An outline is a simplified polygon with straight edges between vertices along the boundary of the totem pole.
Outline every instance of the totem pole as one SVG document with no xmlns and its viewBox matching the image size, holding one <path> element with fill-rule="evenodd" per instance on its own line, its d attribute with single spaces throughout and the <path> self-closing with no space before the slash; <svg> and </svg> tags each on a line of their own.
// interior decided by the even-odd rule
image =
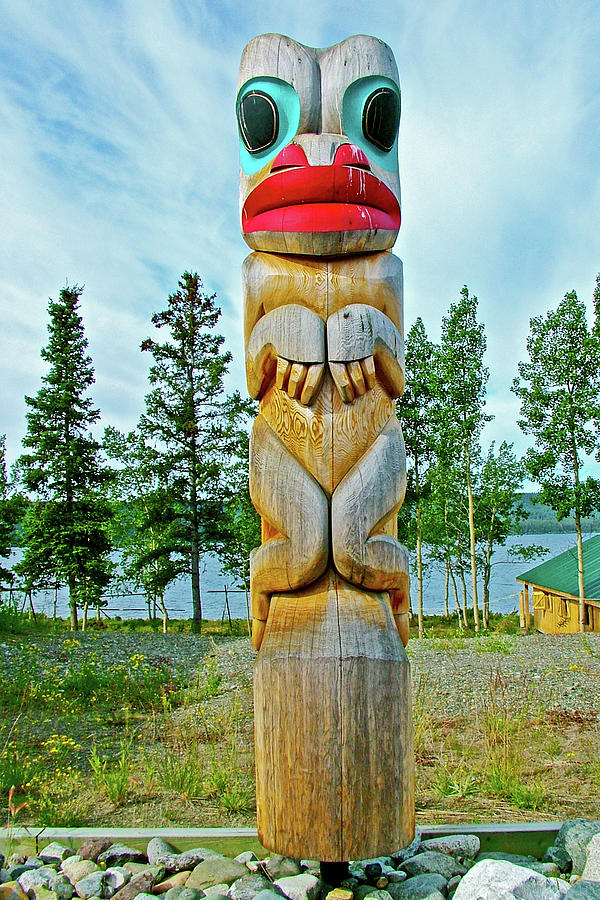
<svg viewBox="0 0 600 900">
<path fill-rule="evenodd" d="M 414 836 L 414 780 L 409 665 L 403 645 L 408 639 L 409 594 L 406 551 L 397 541 L 397 516 L 406 486 L 404 444 L 393 402 L 404 390 L 402 263 L 389 252 L 400 228 L 400 194 L 397 155 L 400 97 L 397 69 L 390 47 L 371 36 L 353 36 L 330 48 L 314 50 L 276 33 L 253 38 L 242 53 L 237 104 L 241 160 L 240 202 L 243 238 L 254 251 L 243 265 L 246 365 L 249 394 L 261 401 L 250 442 L 250 493 L 262 522 L 262 544 L 251 556 L 252 639 L 258 653 L 255 669 L 255 727 L 258 830 L 263 846 L 286 855 L 335 862 L 370 857 L 405 846 Z"/>
</svg>

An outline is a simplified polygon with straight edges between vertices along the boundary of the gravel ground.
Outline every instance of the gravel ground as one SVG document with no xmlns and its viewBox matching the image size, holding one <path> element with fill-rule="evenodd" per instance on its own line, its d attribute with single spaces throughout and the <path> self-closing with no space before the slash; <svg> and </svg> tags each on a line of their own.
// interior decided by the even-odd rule
<svg viewBox="0 0 600 900">
<path fill-rule="evenodd" d="M 550 636 L 537 634 L 523 635 L 508 635 L 451 640 L 439 639 L 412 639 L 407 647 L 416 695 L 426 696 L 431 713 L 440 717 L 453 716 L 480 707 L 484 697 L 504 697 L 511 705 L 538 704 L 548 710 L 562 711 L 580 715 L 590 721 L 600 717 L 600 634 Z M 207 657 L 215 659 L 223 676 L 223 687 L 231 689 L 250 680 L 255 655 L 248 638 L 219 639 L 189 634 L 92 633 L 75 636 L 82 646 L 78 653 L 93 649 L 109 662 L 115 663 L 127 661 L 133 654 L 140 653 L 151 659 L 167 659 L 191 677 Z M 70 634 L 41 639 L 31 638 L 22 643 L 38 644 L 43 658 L 52 666 L 65 657 L 63 643 L 73 639 Z M 0 643 L 0 652 L 9 668 L 19 663 L 21 639 L 6 639 Z"/>
</svg>

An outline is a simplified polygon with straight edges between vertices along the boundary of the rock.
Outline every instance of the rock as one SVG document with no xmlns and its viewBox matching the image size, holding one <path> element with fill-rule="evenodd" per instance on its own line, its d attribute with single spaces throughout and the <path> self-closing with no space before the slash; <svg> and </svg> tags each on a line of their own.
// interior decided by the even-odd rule
<svg viewBox="0 0 600 900">
<path fill-rule="evenodd" d="M 157 857 L 162 856 L 178 856 L 178 851 L 173 846 L 158 836 L 148 842 L 146 853 L 147 860 L 152 865 L 156 863 Z"/>
<path fill-rule="evenodd" d="M 426 840 L 421 843 L 420 850 L 434 850 L 459 859 L 467 858 L 474 859 L 480 851 L 480 840 L 476 835 L 466 834 L 456 834 L 454 835 L 442 836 Z"/>
<path fill-rule="evenodd" d="M 184 887 L 189 878 L 190 872 L 188 871 L 181 871 L 171 875 L 165 880 L 154 885 L 153 890 L 153 894 L 165 894 L 173 888 Z"/>
<path fill-rule="evenodd" d="M 421 842 L 421 829 L 416 825 L 415 832 L 415 836 L 412 842 L 405 848 L 403 848 L 391 854 L 393 864 L 397 866 L 401 863 L 417 854 L 419 850 Z"/>
<path fill-rule="evenodd" d="M 58 900 L 57 893 L 40 884 L 35 884 L 29 889 L 28 894 L 29 900 Z"/>
<path fill-rule="evenodd" d="M 111 897 L 127 884 L 131 880 L 132 876 L 130 872 L 123 867 L 117 866 L 106 869 L 105 874 L 105 884 L 104 893 L 106 897 Z"/>
<path fill-rule="evenodd" d="M 251 851 L 245 851 L 234 857 L 235 861 L 246 865 L 246 866 L 250 863 L 258 862 L 258 859 L 255 854 Z"/>
<path fill-rule="evenodd" d="M 41 858 L 37 856 L 28 856 L 23 864 L 31 868 L 38 868 L 44 866 L 45 862 Z"/>
<path fill-rule="evenodd" d="M 455 859 L 447 854 L 432 850 L 421 852 L 400 864 L 400 869 L 406 872 L 410 876 L 433 873 L 441 875 L 447 880 L 456 875 L 463 875 L 467 870 Z"/>
<path fill-rule="evenodd" d="M 61 863 L 68 857 L 74 855 L 75 851 L 68 847 L 57 842 L 53 842 L 42 849 L 42 851 L 38 854 L 40 859 L 45 863 L 54 862 Z"/>
<path fill-rule="evenodd" d="M 19 883 L 15 880 L 13 880 L 0 885 L 0 900 L 27 900 L 27 895 L 23 890 Z"/>
<path fill-rule="evenodd" d="M 259 893 L 264 890 L 269 890 L 271 887 L 271 882 L 263 875 L 258 873 L 254 874 L 248 873 L 232 883 L 227 893 L 230 900 L 252 900 Z"/>
<path fill-rule="evenodd" d="M 479 854 L 476 860 L 478 862 L 484 859 L 491 859 L 502 860 L 534 870 L 548 877 L 559 877 L 561 872 L 557 864 L 553 862 L 540 862 L 533 857 L 519 854 L 514 854 L 497 851 L 490 851 Z"/>
<path fill-rule="evenodd" d="M 83 878 L 99 870 L 99 866 L 91 859 L 84 859 L 74 856 L 64 862 L 61 868 L 61 870 L 74 885 Z"/>
<path fill-rule="evenodd" d="M 600 882 L 600 834 L 595 834 L 588 844 L 586 850 L 586 860 L 582 875 L 583 880 L 594 882 Z"/>
<path fill-rule="evenodd" d="M 17 880 L 24 892 L 28 894 L 31 888 L 37 885 L 49 889 L 50 881 L 58 874 L 54 868 L 47 866 L 30 869 L 22 873 Z"/>
<path fill-rule="evenodd" d="M 513 900 L 516 896 L 522 900 L 560 900 L 562 892 L 556 883 L 537 872 L 504 860 L 484 859 L 474 865 L 463 877 L 454 895 L 454 900 Z"/>
<path fill-rule="evenodd" d="M 78 880 L 75 886 L 75 891 L 77 895 L 85 900 L 92 897 L 101 897 L 103 893 L 104 881 L 104 871 L 97 870 Z"/>
<path fill-rule="evenodd" d="M 71 900 L 75 892 L 73 885 L 66 875 L 61 873 L 55 873 L 55 875 L 51 880 L 49 885 L 50 889 L 56 893 L 59 900 Z"/>
<path fill-rule="evenodd" d="M 301 871 L 306 871 L 310 874 L 312 874 L 316 877 L 320 877 L 320 861 L 316 860 L 306 859 L 302 859 L 300 862 Z"/>
<path fill-rule="evenodd" d="M 153 876 L 155 884 L 156 883 L 164 879 L 165 873 L 165 868 L 157 865 L 151 865 L 147 863 L 128 862 L 124 864 L 123 868 L 130 872 L 134 876 L 144 873 L 149 873 Z"/>
<path fill-rule="evenodd" d="M 407 876 L 406 872 L 399 870 L 393 870 L 387 873 L 388 883 L 397 883 L 405 881 L 408 876 Z"/>
<path fill-rule="evenodd" d="M 222 883 L 213 886 L 206 889 L 204 896 L 212 898 L 212 900 L 220 900 L 221 897 L 224 900 L 228 900 L 227 893 L 229 887 L 226 883 Z"/>
<path fill-rule="evenodd" d="M 113 843 L 97 857 L 97 863 L 105 863 L 107 867 L 122 866 L 128 862 L 146 862 L 146 855 L 141 851 L 133 849 L 122 843 Z"/>
<path fill-rule="evenodd" d="M 23 873 L 34 870 L 28 866 L 24 864 L 18 864 L 10 867 L 7 871 L 8 877 L 8 881 L 17 881 Z"/>
<path fill-rule="evenodd" d="M 271 887 L 271 888 L 260 891 L 255 897 L 254 900 L 281 900 L 282 895 Z"/>
<path fill-rule="evenodd" d="M 17 853 L 11 853 L 6 862 L 6 866 L 9 867 L 19 865 L 23 865 L 26 859 L 21 855 Z"/>
<path fill-rule="evenodd" d="M 426 900 L 426 898 L 435 898 L 437 894 L 444 896 L 447 894 L 447 880 L 441 875 L 434 873 L 423 874 L 417 875 L 400 884 L 390 885 L 389 892 L 392 896 L 393 900 Z"/>
<path fill-rule="evenodd" d="M 209 888 L 223 883 L 227 886 L 225 893 L 233 882 L 247 874 L 247 869 L 245 865 L 225 857 L 215 857 L 206 859 L 194 867 L 186 886 L 202 890 L 206 893 Z"/>
<path fill-rule="evenodd" d="M 112 842 L 110 839 L 90 839 L 85 841 L 84 841 L 78 849 L 77 854 L 83 859 L 91 860 L 95 862 L 101 854 L 111 846 Z"/>
<path fill-rule="evenodd" d="M 165 896 L 165 900 L 200 900 L 200 898 L 205 897 L 204 892 L 190 888 L 186 886 L 184 887 L 175 887 L 166 892 Z"/>
<path fill-rule="evenodd" d="M 132 900 L 141 893 L 151 893 L 155 880 L 154 876 L 149 870 L 135 875 L 132 879 L 113 895 L 114 900 Z"/>
<path fill-rule="evenodd" d="M 156 865 L 160 865 L 167 873 L 175 873 L 183 871 L 190 871 L 197 865 L 205 859 L 206 857 L 199 852 L 194 852 L 190 851 L 179 854 L 174 853 L 168 854 L 163 854 L 155 858 Z"/>
<path fill-rule="evenodd" d="M 266 860 L 263 864 L 270 878 L 273 882 L 281 878 L 294 876 L 301 873 L 301 868 L 300 864 L 297 860 L 277 854 Z"/>
<path fill-rule="evenodd" d="M 594 835 L 600 833 L 600 821 L 586 821 L 581 819 L 567 820 L 562 826 L 556 838 L 555 842 L 545 855 L 543 861 L 555 862 L 564 873 L 572 870 L 575 874 L 582 874 L 586 861 L 586 850 L 587 846 Z"/>
<path fill-rule="evenodd" d="M 573 885 L 565 895 L 566 900 L 600 900 L 600 884 L 597 882 L 580 880 Z"/>
<path fill-rule="evenodd" d="M 295 876 L 285 877 L 275 880 L 275 886 L 290 900 L 316 900 L 319 894 L 321 882 L 316 876 L 307 873 L 303 873 Z"/>
<path fill-rule="evenodd" d="M 351 890 L 338 887 L 328 892 L 326 896 L 325 900 L 353 900 L 353 893 Z"/>
</svg>

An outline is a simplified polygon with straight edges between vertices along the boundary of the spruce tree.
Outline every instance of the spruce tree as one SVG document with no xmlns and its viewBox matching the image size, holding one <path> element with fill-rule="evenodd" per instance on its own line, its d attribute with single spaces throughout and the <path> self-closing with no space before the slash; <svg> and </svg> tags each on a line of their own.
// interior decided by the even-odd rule
<svg viewBox="0 0 600 900">
<path fill-rule="evenodd" d="M 24 556 L 18 568 L 24 579 L 41 578 L 68 585 L 71 629 L 77 628 L 79 605 L 96 602 L 110 577 L 110 545 L 106 528 L 110 512 L 104 493 L 109 473 L 101 464 L 98 444 L 88 429 L 101 418 L 88 393 L 94 381 L 94 369 L 89 355 L 79 305 L 82 288 L 67 286 L 60 291 L 59 299 L 49 301 L 48 345 L 40 351 L 42 358 L 48 365 L 48 372 L 42 378 L 42 386 L 35 397 L 25 396 L 27 407 L 27 431 L 23 444 L 25 451 L 18 462 L 22 479 L 31 499 L 23 525 Z"/>
<path fill-rule="evenodd" d="M 5 435 L 0 435 L 0 560 L 8 561 L 12 553 L 14 528 L 19 516 L 19 498 L 15 494 L 8 476 L 6 461 L 6 454 Z M 11 586 L 14 580 L 14 573 L 0 562 L 0 591 Z"/>
</svg>

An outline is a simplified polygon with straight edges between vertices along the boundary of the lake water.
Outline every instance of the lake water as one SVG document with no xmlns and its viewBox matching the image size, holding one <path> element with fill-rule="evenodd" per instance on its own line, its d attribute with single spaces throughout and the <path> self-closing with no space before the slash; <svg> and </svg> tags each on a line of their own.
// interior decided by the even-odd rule
<svg viewBox="0 0 600 900">
<path fill-rule="evenodd" d="M 574 533 L 509 536 L 506 545 L 494 554 L 490 588 L 491 611 L 505 613 L 518 609 L 518 596 L 520 585 L 515 581 L 516 577 L 541 562 L 571 548 L 576 556 L 576 537 Z M 224 586 L 228 586 L 229 602 L 232 618 L 246 618 L 246 599 L 243 591 L 235 591 L 236 586 L 231 576 L 226 576 L 221 572 L 218 559 L 207 554 L 203 561 L 202 583 L 203 617 L 210 619 L 220 619 L 225 613 Z M 424 575 L 424 610 L 426 614 L 444 613 L 444 572 L 442 567 L 432 564 L 426 568 Z M 190 580 L 182 577 L 169 586 L 166 593 L 166 604 L 170 618 L 190 618 L 192 610 Z M 147 613 L 143 596 L 129 596 L 110 597 L 105 611 L 110 617 L 118 615 L 124 618 L 145 617 Z M 516 544 L 528 546 L 539 545 L 548 549 L 548 554 L 530 562 L 514 561 L 508 555 L 508 549 Z M 55 591 L 39 592 L 34 595 L 35 610 L 52 616 Z M 67 590 L 59 590 L 57 600 L 57 613 L 64 618 L 68 613 Z M 416 609 L 417 591 L 416 574 L 411 577 L 412 610 Z M 455 609 L 454 599 L 451 593 L 450 601 L 451 609 Z M 480 585 L 478 591 L 480 605 L 482 589 Z"/>
</svg>

